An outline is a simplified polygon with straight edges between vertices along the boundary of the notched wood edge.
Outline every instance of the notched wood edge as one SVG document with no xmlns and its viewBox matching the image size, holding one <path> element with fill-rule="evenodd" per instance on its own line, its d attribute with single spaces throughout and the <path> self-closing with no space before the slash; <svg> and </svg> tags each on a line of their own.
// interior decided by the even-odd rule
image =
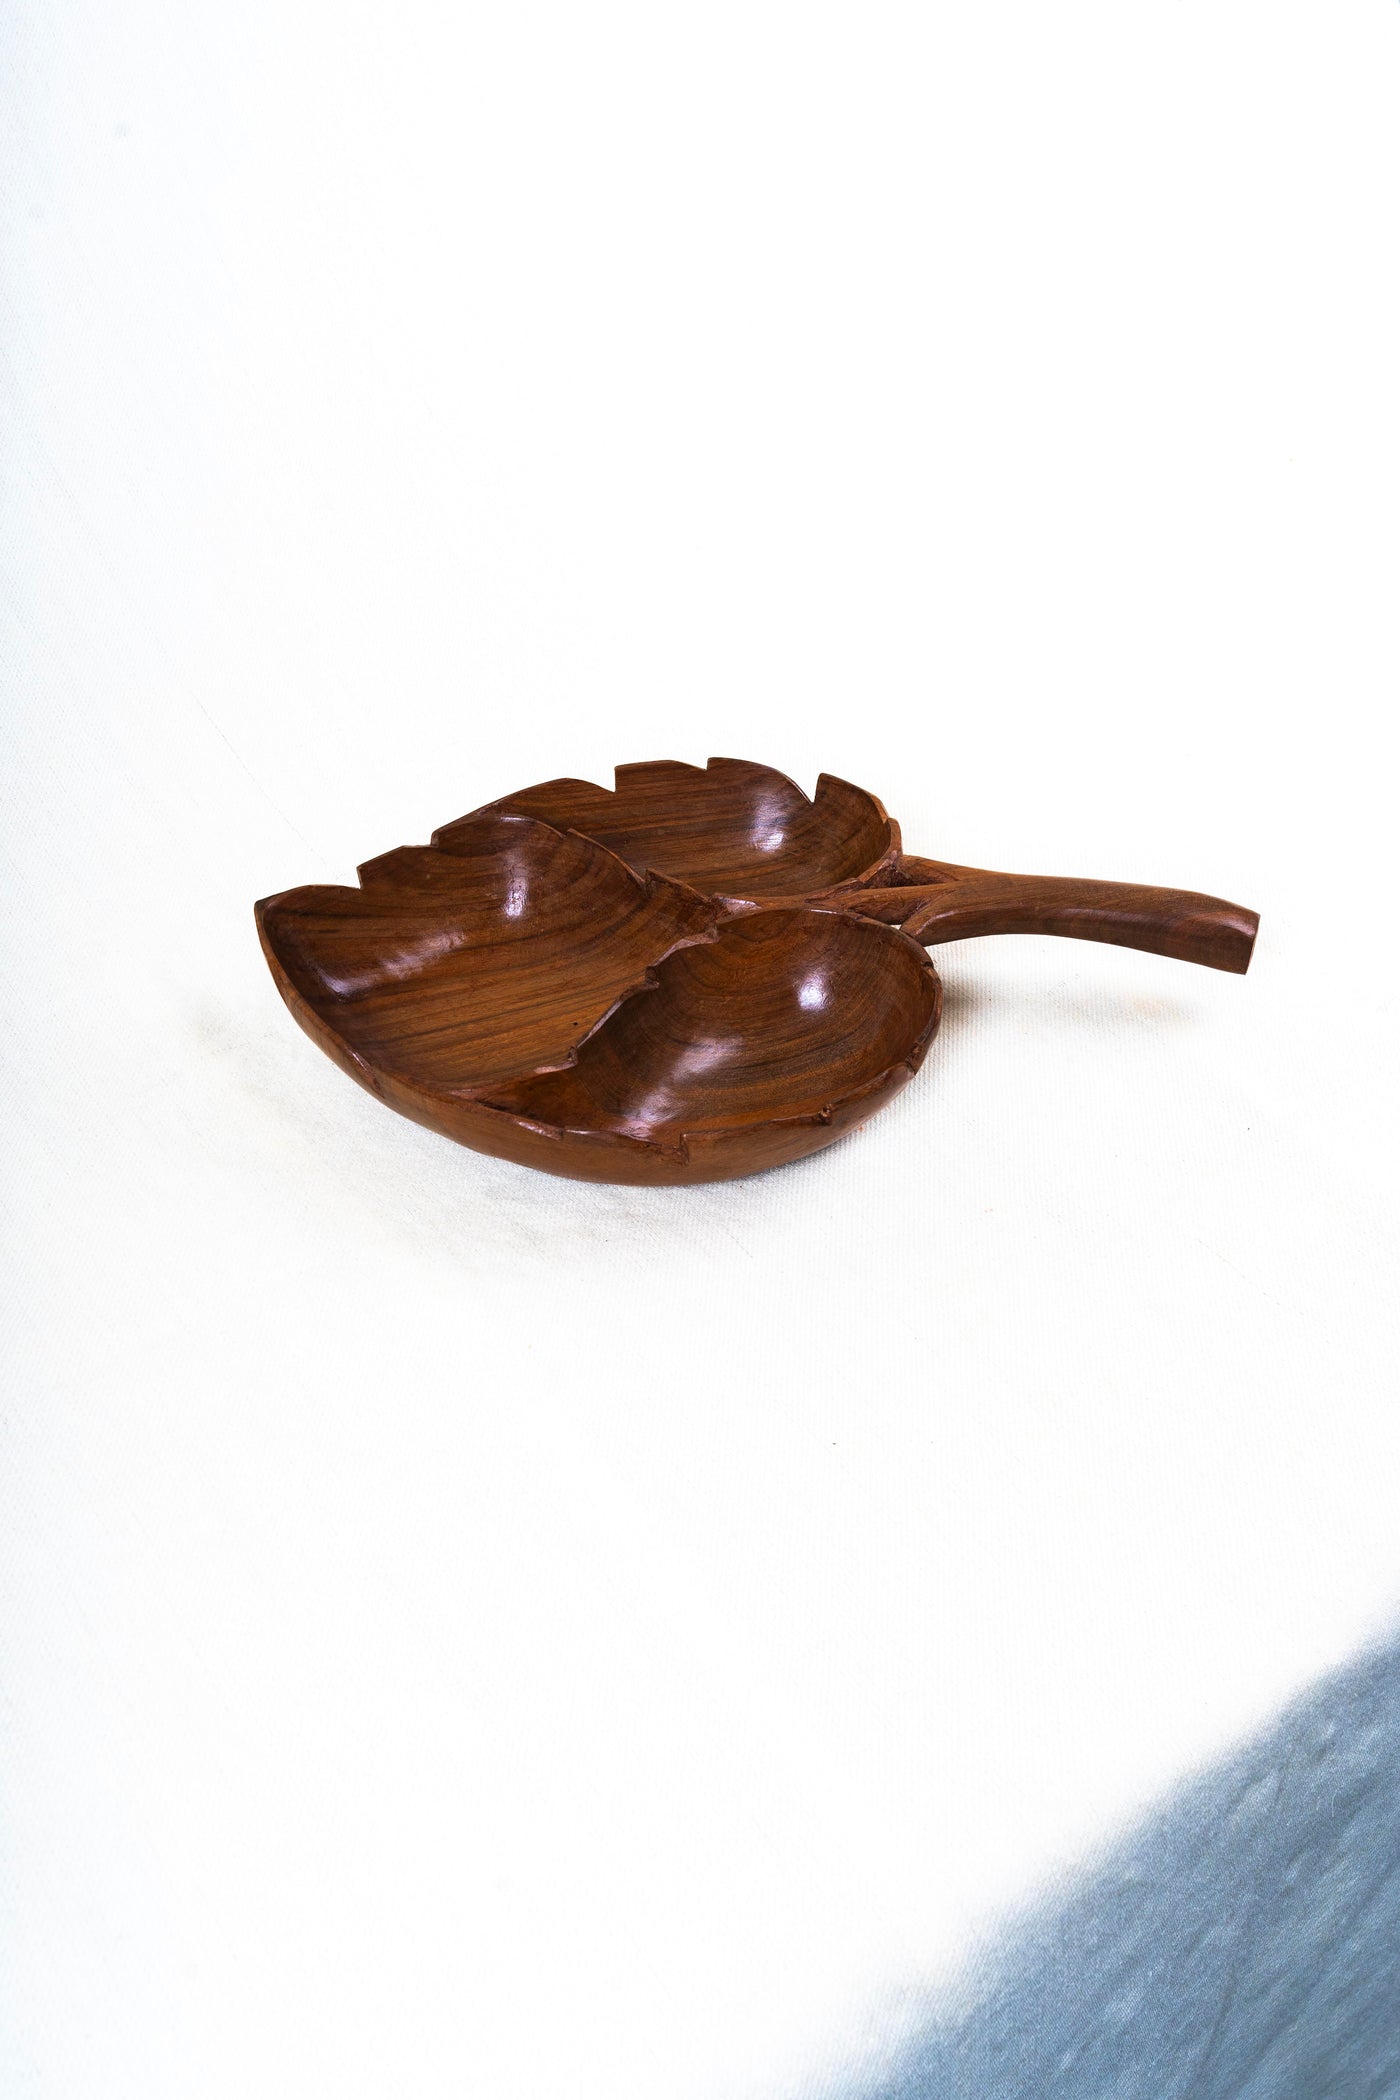
<svg viewBox="0 0 1400 2100">
<path fill-rule="evenodd" d="M 926 949 L 899 929 L 834 906 L 778 902 L 753 909 L 818 911 L 828 916 L 849 919 L 900 942 L 910 950 L 932 983 L 933 997 L 930 1015 L 909 1053 L 893 1060 L 878 1073 L 834 1095 L 818 1109 L 681 1131 L 675 1144 L 668 1144 L 619 1131 L 602 1131 L 595 1127 L 553 1123 L 496 1105 L 485 1098 L 493 1086 L 510 1085 L 576 1067 L 580 1049 L 613 1017 L 627 1000 L 657 988 L 659 965 L 682 948 L 718 938 L 728 920 L 721 918 L 708 936 L 678 942 L 648 970 L 647 979 L 616 1000 L 606 1016 L 591 1028 L 562 1062 L 512 1076 L 508 1082 L 491 1082 L 481 1090 L 459 1090 L 449 1097 L 455 1101 L 470 1101 L 474 1106 L 552 1140 L 586 1140 L 601 1147 L 616 1145 L 688 1164 L 692 1146 L 703 1146 L 736 1132 L 752 1133 L 831 1125 L 843 1112 L 886 1088 L 903 1067 L 911 1078 L 918 1073 L 942 1021 L 943 982 Z"/>
<path fill-rule="evenodd" d="M 343 897 L 376 896 L 428 900 L 436 893 L 422 886 L 372 879 L 369 893 L 361 884 L 305 884 L 258 900 L 253 908 L 261 947 L 282 998 L 303 1030 L 343 1069 L 381 1100 L 386 1099 L 378 1074 L 434 1103 L 487 1106 L 482 1091 L 568 1070 L 577 1064 L 579 1052 L 627 1000 L 656 987 L 658 967 L 682 949 L 715 941 L 725 915 L 721 901 L 657 870 L 640 871 L 590 835 L 508 810 L 510 820 L 560 838 L 573 837 L 614 865 L 644 902 L 669 895 L 708 914 L 706 924 L 680 934 L 649 961 L 641 975 L 622 987 L 603 1011 L 578 1035 L 563 1057 L 541 1062 L 512 1074 L 509 1081 L 482 1082 L 480 1087 L 446 1087 L 417 1075 L 385 1058 L 373 1064 L 357 1051 L 301 989 L 279 955 L 266 917 L 272 911 Z M 464 857 L 433 845 L 398 847 L 359 866 L 358 875 L 401 852 L 438 853 L 449 863 Z M 530 1124 L 544 1133 L 558 1135 L 552 1126 Z"/>
<path fill-rule="evenodd" d="M 442 831 L 485 814 L 528 815 L 514 806 L 517 800 L 552 788 L 580 788 L 616 800 L 634 776 L 682 773 L 699 779 L 720 771 L 741 775 L 754 784 L 772 780 L 791 790 L 808 809 L 815 809 L 837 789 L 870 803 L 888 832 L 887 843 L 876 860 L 859 873 L 814 894 L 831 898 L 876 884 L 900 863 L 902 851 L 901 829 L 878 795 L 826 770 L 818 775 L 814 793 L 810 795 L 790 775 L 760 762 L 712 754 L 703 767 L 670 758 L 615 766 L 612 788 L 577 776 L 560 776 L 502 796 L 452 821 L 433 834 L 434 845 Z M 727 910 L 768 908 L 786 899 L 757 900 L 717 893 Z M 792 903 L 811 901 L 806 893 Z"/>
</svg>

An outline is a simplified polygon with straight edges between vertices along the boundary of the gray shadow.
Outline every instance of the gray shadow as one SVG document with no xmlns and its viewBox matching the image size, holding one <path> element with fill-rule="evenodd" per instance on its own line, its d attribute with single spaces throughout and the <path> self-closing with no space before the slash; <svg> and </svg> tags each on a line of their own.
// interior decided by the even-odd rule
<svg viewBox="0 0 1400 2100">
<path fill-rule="evenodd" d="M 924 2007 L 896 2059 L 840 2088 L 847 2100 L 1392 2100 L 1400 2094 L 1400 1641 L 1368 1654 L 1303 1698 L 1252 1744 L 1188 1784 L 1073 1884 L 1024 1914 L 985 1950 L 958 2005 Z"/>
</svg>

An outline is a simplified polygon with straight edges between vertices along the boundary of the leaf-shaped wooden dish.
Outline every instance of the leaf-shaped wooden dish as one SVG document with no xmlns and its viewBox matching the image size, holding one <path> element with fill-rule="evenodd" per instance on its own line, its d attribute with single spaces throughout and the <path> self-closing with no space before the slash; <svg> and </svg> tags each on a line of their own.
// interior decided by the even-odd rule
<svg viewBox="0 0 1400 2100">
<path fill-rule="evenodd" d="M 785 1163 L 833 1142 L 890 1100 L 918 1069 L 938 1024 L 942 988 L 924 946 L 993 932 L 1038 932 L 1109 941 L 1243 973 L 1258 925 L 1254 913 L 1207 896 L 1131 885 L 1000 874 L 904 855 L 897 826 L 874 796 L 824 774 L 811 800 L 782 774 L 744 761 L 712 759 L 704 770 L 668 761 L 617 769 L 615 790 L 561 779 L 504 798 L 435 832 L 431 846 L 399 848 L 361 866 L 359 889 L 315 885 L 262 900 L 255 910 L 264 951 L 283 998 L 302 1026 L 341 1067 L 391 1107 L 477 1150 L 576 1178 L 661 1185 L 722 1179 Z"/>
</svg>

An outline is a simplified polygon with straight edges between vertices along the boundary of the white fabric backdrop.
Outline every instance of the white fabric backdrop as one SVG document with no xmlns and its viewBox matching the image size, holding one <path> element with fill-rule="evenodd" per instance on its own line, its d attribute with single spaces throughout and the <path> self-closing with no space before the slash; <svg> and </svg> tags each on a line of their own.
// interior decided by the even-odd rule
<svg viewBox="0 0 1400 2100">
<path fill-rule="evenodd" d="M 865 2091 L 936 2007 L 976 2002 L 981 1954 L 1016 1915 L 1392 1626 L 1399 1590 L 1393 891 L 1400 13 L 1280 0 L 845 7 L 159 5 L 48 0 L 6 12 L 7 781 L 4 1076 L 12 1129 L 3 1520 L 5 1915 L 0 2083 L 19 2100 L 564 2094 L 666 2100 Z M 855 779 L 886 799 L 913 850 L 976 863 L 1179 883 L 1259 907 L 1262 940 L 1246 981 L 1073 942 L 989 940 L 943 951 L 948 1019 L 919 1080 L 849 1144 L 774 1176 L 680 1194 L 579 1187 L 480 1159 L 388 1115 L 320 1058 L 282 1010 L 256 948 L 253 898 L 354 865 L 527 781 L 711 751 Z M 1360 2010 L 1336 2027 L 1361 2093 L 1382 2090 Z"/>
</svg>

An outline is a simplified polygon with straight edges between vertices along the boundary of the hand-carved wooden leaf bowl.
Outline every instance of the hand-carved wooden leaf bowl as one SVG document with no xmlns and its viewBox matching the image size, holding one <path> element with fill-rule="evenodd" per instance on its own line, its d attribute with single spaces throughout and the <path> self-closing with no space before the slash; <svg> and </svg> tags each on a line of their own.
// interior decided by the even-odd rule
<svg viewBox="0 0 1400 2100">
<path fill-rule="evenodd" d="M 1001 874 L 904 855 L 897 825 L 873 796 L 824 774 L 812 800 L 781 774 L 745 761 L 712 759 L 705 770 L 667 761 L 617 769 L 615 790 L 562 779 L 504 798 L 435 832 L 431 846 L 399 848 L 361 866 L 359 889 L 314 885 L 260 901 L 256 916 L 266 957 L 284 1000 L 305 1030 L 348 1073 L 391 1107 L 477 1150 L 580 1179 L 653 1184 L 710 1181 L 779 1165 L 833 1142 L 891 1099 L 919 1067 L 938 1024 L 942 988 L 924 946 L 999 931 L 1038 932 L 1109 941 L 1243 973 L 1258 925 L 1254 913 L 1206 896 L 1130 885 Z"/>
</svg>

